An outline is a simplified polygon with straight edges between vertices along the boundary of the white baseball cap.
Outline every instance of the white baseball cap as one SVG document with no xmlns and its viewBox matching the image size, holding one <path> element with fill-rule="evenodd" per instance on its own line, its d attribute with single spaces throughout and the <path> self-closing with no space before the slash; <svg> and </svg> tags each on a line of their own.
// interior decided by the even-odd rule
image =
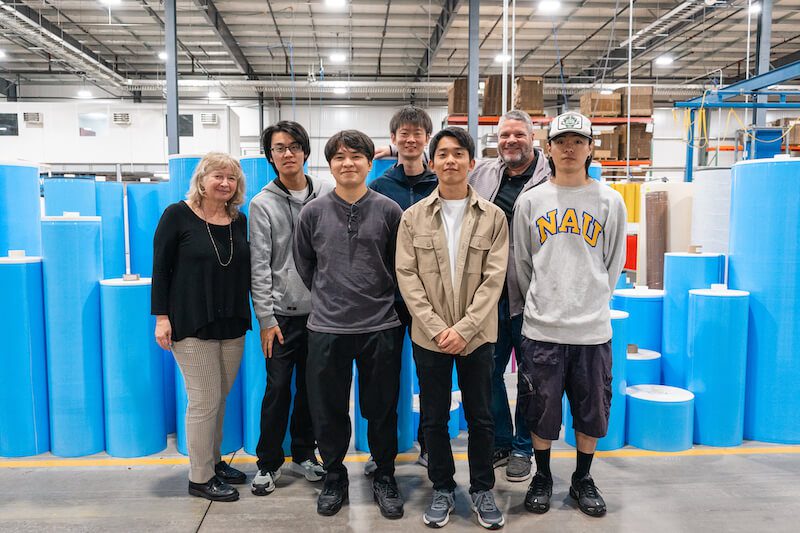
<svg viewBox="0 0 800 533">
<path fill-rule="evenodd" d="M 551 140 L 558 136 L 568 133 L 574 133 L 592 140 L 592 128 L 591 121 L 585 116 L 576 112 L 565 112 L 554 118 L 550 125 L 548 136 L 548 140 Z"/>
</svg>

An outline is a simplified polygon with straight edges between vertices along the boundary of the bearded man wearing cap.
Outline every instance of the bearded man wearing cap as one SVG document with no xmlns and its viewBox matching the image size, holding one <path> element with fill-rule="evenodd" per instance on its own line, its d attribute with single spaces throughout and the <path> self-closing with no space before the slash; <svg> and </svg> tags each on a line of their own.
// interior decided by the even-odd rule
<svg viewBox="0 0 800 533">
<path fill-rule="evenodd" d="M 546 182 L 520 195 L 513 217 L 514 256 L 518 282 L 524 301 L 520 365 L 518 375 L 518 404 L 531 433 L 537 470 L 530 484 L 524 501 L 527 511 L 541 514 L 549 510 L 553 484 L 550 469 L 551 442 L 558 439 L 562 417 L 562 395 L 566 392 L 574 419 L 577 449 L 577 465 L 571 479 L 570 496 L 576 500 L 581 511 L 590 516 L 604 516 L 607 507 L 589 472 L 597 441 L 607 433 L 611 394 L 611 331 L 609 301 L 625 261 L 626 215 L 624 202 L 617 192 L 588 176 L 593 146 L 590 119 L 578 113 L 566 112 L 553 119 L 548 135 L 549 163 L 552 175 Z"/>
</svg>

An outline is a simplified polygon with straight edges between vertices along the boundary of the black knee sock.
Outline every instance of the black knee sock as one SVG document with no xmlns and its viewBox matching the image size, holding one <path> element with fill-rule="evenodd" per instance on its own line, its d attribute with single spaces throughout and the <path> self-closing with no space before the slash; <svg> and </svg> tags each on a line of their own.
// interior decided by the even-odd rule
<svg viewBox="0 0 800 533">
<path fill-rule="evenodd" d="M 534 455 L 537 468 L 537 471 L 543 474 L 548 478 L 552 478 L 550 467 L 550 459 L 551 451 L 549 448 L 545 450 L 534 450 Z"/>
<path fill-rule="evenodd" d="M 577 451 L 577 461 L 576 470 L 574 476 L 579 479 L 584 477 L 589 474 L 590 467 L 593 459 L 594 453 L 589 454 Z"/>
</svg>

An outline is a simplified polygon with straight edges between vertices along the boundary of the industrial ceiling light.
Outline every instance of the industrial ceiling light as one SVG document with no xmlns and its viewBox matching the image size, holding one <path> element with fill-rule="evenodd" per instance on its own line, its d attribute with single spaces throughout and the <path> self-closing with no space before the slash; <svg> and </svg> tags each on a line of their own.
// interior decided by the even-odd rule
<svg viewBox="0 0 800 533">
<path fill-rule="evenodd" d="M 210 99 L 220 99 L 222 96 L 220 92 L 215 90 L 211 90 L 210 92 L 209 90 L 208 97 Z"/>
<path fill-rule="evenodd" d="M 80 98 L 85 99 L 92 98 L 92 94 L 90 90 L 82 89 L 78 91 L 77 96 Z"/>
<path fill-rule="evenodd" d="M 106 5 L 110 6 L 112 5 L 116 5 L 120 4 L 121 0 L 99 0 L 100 3 Z"/>
<path fill-rule="evenodd" d="M 0 50 L 0 59 L 2 59 L 6 57 L 6 53 L 1 48 Z"/>
<path fill-rule="evenodd" d="M 494 59 L 495 63 L 500 63 L 500 64 L 509 62 L 511 58 L 508 54 L 503 54 L 501 53 L 496 55 Z"/>
<path fill-rule="evenodd" d="M 761 12 L 762 7 L 760 3 L 754 3 L 750 5 L 749 12 L 752 14 L 757 14 Z"/>
<path fill-rule="evenodd" d="M 343 86 L 338 86 L 333 88 L 333 93 L 339 95 L 343 95 L 348 93 L 348 91 L 347 87 Z"/>
<path fill-rule="evenodd" d="M 655 61 L 657 65 L 662 66 L 668 66 L 672 64 L 673 64 L 674 60 L 671 56 L 667 55 L 663 55 L 658 57 Z"/>
<path fill-rule="evenodd" d="M 162 51 L 158 53 L 159 60 L 166 61 L 168 57 L 167 53 L 163 51 Z"/>
<path fill-rule="evenodd" d="M 347 3 L 347 0 L 326 0 L 325 4 L 329 7 L 339 8 L 341 7 L 345 7 Z"/>
<path fill-rule="evenodd" d="M 561 6 L 561 2 L 558 0 L 541 0 L 538 5 L 540 11 L 547 13 L 553 13 L 557 11 Z"/>
<path fill-rule="evenodd" d="M 332 52 L 329 56 L 330 61 L 333 63 L 339 64 L 344 63 L 347 59 L 347 57 L 345 53 L 339 52 Z"/>
</svg>

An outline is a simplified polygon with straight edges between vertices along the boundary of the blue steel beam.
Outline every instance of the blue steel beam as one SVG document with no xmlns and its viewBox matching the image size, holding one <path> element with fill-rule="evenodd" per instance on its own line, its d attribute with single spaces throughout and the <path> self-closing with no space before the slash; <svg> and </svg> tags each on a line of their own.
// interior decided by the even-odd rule
<svg viewBox="0 0 800 533">
<path fill-rule="evenodd" d="M 710 91 L 707 95 L 699 97 L 683 102 L 677 102 L 674 107 L 702 107 L 708 107 L 712 104 L 721 104 L 726 100 L 735 96 L 747 94 L 761 90 L 793 79 L 800 78 L 800 61 L 796 61 L 768 72 L 731 85 L 724 88 L 724 93 L 717 91 Z M 683 104 L 694 104 L 692 105 L 681 105 Z M 751 102 L 750 107 L 754 106 Z"/>
</svg>

